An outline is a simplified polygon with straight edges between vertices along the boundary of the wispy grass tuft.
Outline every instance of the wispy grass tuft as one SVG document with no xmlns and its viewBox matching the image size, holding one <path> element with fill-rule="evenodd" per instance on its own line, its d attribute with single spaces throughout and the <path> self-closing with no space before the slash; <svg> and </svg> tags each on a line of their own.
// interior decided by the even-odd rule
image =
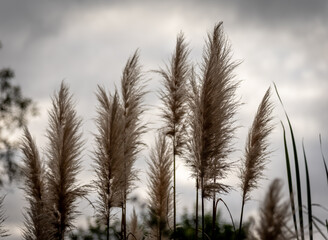
<svg viewBox="0 0 328 240">
<path fill-rule="evenodd" d="M 150 217 L 149 222 L 151 229 L 151 236 L 157 239 L 168 239 L 169 233 L 169 225 L 170 221 L 169 218 L 172 214 L 170 210 L 172 206 L 172 199 L 170 196 L 170 191 L 172 182 L 171 178 L 172 174 L 172 160 L 171 156 L 170 151 L 171 150 L 166 141 L 165 135 L 162 133 L 160 133 L 156 140 L 156 143 L 150 154 L 150 161 L 148 162 L 149 168 L 148 177 L 149 185 L 148 183 L 149 205 L 149 213 Z"/>
<path fill-rule="evenodd" d="M 141 139 L 141 135 L 145 132 L 145 125 L 141 123 L 141 116 L 145 110 L 142 102 L 145 94 L 145 88 L 142 77 L 140 64 L 139 63 L 139 56 L 137 50 L 128 60 L 124 69 L 121 81 L 122 95 L 123 118 L 120 120 L 124 122 L 123 129 L 123 148 L 124 158 L 122 159 L 124 167 L 122 175 L 123 179 L 122 200 L 122 227 L 123 239 L 126 239 L 126 202 L 131 191 L 134 185 L 135 180 L 137 180 L 137 172 L 134 167 L 135 162 L 138 154 L 141 150 L 143 145 L 144 145 Z"/>
<path fill-rule="evenodd" d="M 144 235 L 142 230 L 140 226 L 139 227 L 138 218 L 135 210 L 133 207 L 133 210 L 130 221 L 129 225 L 128 240 L 142 240 Z"/>
<path fill-rule="evenodd" d="M 273 128 L 272 123 L 272 118 L 271 114 L 273 109 L 271 102 L 269 101 L 270 95 L 270 87 L 266 92 L 258 109 L 252 126 L 248 133 L 248 137 L 245 149 L 245 155 L 243 159 L 241 168 L 240 173 L 241 187 L 242 191 L 242 207 L 240 220 L 239 231 L 240 232 L 242 225 L 243 213 L 245 202 L 250 199 L 250 195 L 251 191 L 257 188 L 259 184 L 259 180 L 263 178 L 264 173 L 263 172 L 268 161 L 269 150 L 268 149 L 268 137 Z"/>
<path fill-rule="evenodd" d="M 83 144 L 81 140 L 82 136 L 80 130 L 81 121 L 76 115 L 72 101 L 72 97 L 66 84 L 62 83 L 59 91 L 54 97 L 52 101 L 53 108 L 49 113 L 49 126 L 47 131 L 48 143 L 47 153 L 48 163 L 47 186 L 48 204 L 50 213 L 49 217 L 53 231 L 52 235 L 55 239 L 62 240 L 65 238 L 67 232 L 72 226 L 77 213 L 77 209 L 76 201 L 80 198 L 85 195 L 85 189 L 77 184 L 77 175 L 80 171 L 80 157 Z"/>
<path fill-rule="evenodd" d="M 282 190 L 282 183 L 279 179 L 275 179 L 270 185 L 265 198 L 260 209 L 260 218 L 257 226 L 255 229 L 256 234 L 252 233 L 252 235 L 254 234 L 253 238 L 249 239 L 259 239 L 263 240 L 274 239 L 292 239 L 293 236 L 290 231 L 288 224 L 290 217 L 289 206 L 288 202 L 284 201 L 281 190 Z"/>
<path fill-rule="evenodd" d="M 25 185 L 24 189 L 26 198 L 29 204 L 25 217 L 25 228 L 23 234 L 24 239 L 29 240 L 38 240 L 49 239 L 49 222 L 47 214 L 46 205 L 46 193 L 45 172 L 42 163 L 41 164 L 39 153 L 35 143 L 32 138 L 27 128 L 24 128 L 24 136 L 22 140 L 22 144 L 21 149 L 23 153 L 23 163 L 24 161 L 23 173 L 25 177 Z"/>
<path fill-rule="evenodd" d="M 163 79 L 164 90 L 160 92 L 161 99 L 164 105 L 162 116 L 165 122 L 165 133 L 172 139 L 173 171 L 173 218 L 174 232 L 176 232 L 176 156 L 182 155 L 181 154 L 186 141 L 185 121 L 186 107 L 187 90 L 186 86 L 189 75 L 189 68 L 188 59 L 189 51 L 185 42 L 184 36 L 181 32 L 177 38 L 175 52 L 172 56 L 169 66 L 166 67 L 166 69 L 162 69 L 158 72 L 162 75 Z"/>
<path fill-rule="evenodd" d="M 125 183 L 122 178 L 124 171 L 122 162 L 124 154 L 123 143 L 123 112 L 122 107 L 119 102 L 119 98 L 117 92 L 115 92 L 114 96 L 108 96 L 104 88 L 98 87 L 97 97 L 99 102 L 98 111 L 98 115 L 96 120 L 98 132 L 96 135 L 96 149 L 94 153 L 95 169 L 97 179 L 94 181 L 94 185 L 97 191 L 98 197 L 96 204 L 96 215 L 100 222 L 106 226 L 107 239 L 109 239 L 110 220 L 112 216 L 112 211 L 113 207 L 120 207 L 122 204 L 122 198 L 121 194 Z"/>
</svg>

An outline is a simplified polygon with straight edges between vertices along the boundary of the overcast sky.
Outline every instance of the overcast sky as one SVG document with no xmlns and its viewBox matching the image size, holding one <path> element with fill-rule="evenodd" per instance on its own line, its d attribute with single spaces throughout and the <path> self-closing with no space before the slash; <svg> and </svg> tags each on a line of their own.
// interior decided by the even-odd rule
<svg viewBox="0 0 328 240">
<path fill-rule="evenodd" d="M 76 0 L 70 1 L 30 0 L 0 0 L 0 37 L 3 47 L 0 52 L 0 68 L 9 67 L 15 71 L 15 82 L 19 84 L 26 95 L 33 98 L 39 107 L 40 115 L 29 121 L 29 128 L 41 149 L 46 145 L 45 130 L 47 126 L 47 113 L 51 104 L 51 98 L 63 79 L 68 84 L 76 102 L 76 110 L 83 120 L 83 130 L 86 143 L 83 160 L 83 170 L 79 176 L 81 183 L 89 183 L 93 178 L 91 159 L 94 140 L 91 134 L 95 132 L 96 101 L 95 92 L 98 84 L 105 86 L 108 90 L 113 91 L 116 85 L 119 89 L 121 73 L 127 59 L 138 49 L 150 92 L 145 99 L 149 109 L 144 118 L 153 130 L 161 125 L 160 115 L 160 103 L 157 93 L 161 86 L 161 77 L 151 71 L 163 66 L 169 59 L 174 49 L 177 35 L 180 31 L 184 32 L 187 41 L 191 50 L 190 59 L 195 64 L 200 63 L 206 37 L 216 23 L 223 20 L 225 32 L 232 46 L 234 60 L 242 61 L 241 65 L 235 70 L 236 80 L 242 80 L 236 96 L 244 103 L 240 108 L 236 117 L 239 127 L 235 142 L 236 152 L 230 157 L 235 162 L 242 157 L 248 129 L 263 95 L 272 82 L 276 83 L 294 128 L 300 155 L 302 138 L 307 153 L 311 178 L 313 202 L 322 204 L 328 208 L 328 191 L 320 152 L 318 136 L 320 132 L 323 137 L 324 152 L 328 157 L 328 93 L 328 4 L 327 0 L 307 1 L 285 0 L 271 1 L 256 0 L 223 2 L 217 1 L 94 1 Z M 261 181 L 261 188 L 252 193 L 253 200 L 247 203 L 245 209 L 245 219 L 256 211 L 270 181 L 277 177 L 283 179 L 286 187 L 286 174 L 280 120 L 286 122 L 277 97 L 273 94 L 271 98 L 275 105 L 274 113 L 276 126 L 270 138 L 272 152 L 265 174 L 267 179 Z M 22 210 L 24 206 L 23 195 L 20 190 L 7 187 L 0 192 L 7 195 L 5 203 L 8 217 L 6 223 L 12 235 L 7 239 L 20 239 L 20 230 L 23 225 Z M 180 160 L 177 176 L 178 214 L 182 213 L 185 207 L 191 211 L 194 203 L 194 181 L 189 177 L 189 173 Z M 144 138 L 148 148 L 140 156 L 135 166 L 140 169 L 140 179 L 139 188 L 130 195 L 139 196 L 140 202 L 147 202 L 146 160 L 149 148 L 153 143 L 154 131 L 150 131 Z M 239 220 L 241 198 L 236 170 L 226 180 L 236 189 L 224 197 L 230 207 L 235 220 Z M 85 225 L 86 216 L 93 216 L 93 210 L 83 201 L 80 205 L 83 214 L 77 219 L 76 226 Z M 328 216 L 318 208 L 313 212 L 323 218 Z M 222 207 L 223 219 L 228 219 L 225 211 Z M 304 177 L 304 165 L 300 164 L 301 173 Z"/>
</svg>

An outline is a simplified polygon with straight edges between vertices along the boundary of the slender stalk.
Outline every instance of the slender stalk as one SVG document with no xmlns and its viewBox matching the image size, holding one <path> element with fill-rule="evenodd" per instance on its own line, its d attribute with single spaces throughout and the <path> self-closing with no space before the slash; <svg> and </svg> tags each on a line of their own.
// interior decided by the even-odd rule
<svg viewBox="0 0 328 240">
<path fill-rule="evenodd" d="M 175 239 L 176 231 L 176 156 L 179 156 L 185 143 L 185 127 L 184 120 L 186 112 L 186 101 L 187 96 L 186 91 L 186 84 L 189 73 L 189 65 L 187 60 L 189 52 L 185 43 L 183 34 L 181 32 L 177 38 L 175 51 L 168 66 L 164 69 L 158 71 L 162 76 L 164 80 L 163 83 L 164 89 L 161 93 L 161 99 L 164 105 L 162 117 L 165 119 L 165 132 L 172 140 L 173 148 L 172 146 L 173 156 L 173 220 L 174 226 L 173 239 Z"/>
<path fill-rule="evenodd" d="M 241 213 L 239 226 L 238 235 L 238 239 L 241 239 L 241 234 L 242 226 L 243 216 L 245 201 L 245 196 L 243 196 L 242 202 Z"/>
<path fill-rule="evenodd" d="M 176 231 L 176 155 L 175 138 L 175 134 L 173 137 L 173 197 L 174 215 L 174 234 L 173 239 L 175 239 Z M 174 127 L 175 129 L 175 126 Z"/>
<path fill-rule="evenodd" d="M 212 240 L 215 240 L 215 234 L 216 218 L 216 203 L 215 192 L 213 195 L 213 204 L 212 209 L 213 207 L 212 211 L 213 209 L 212 216 Z"/>
<path fill-rule="evenodd" d="M 205 221 L 204 216 L 205 218 L 204 205 L 205 194 L 204 185 L 204 179 L 202 176 L 201 181 L 202 197 L 201 195 L 202 199 L 202 240 L 206 239 L 205 238 Z"/>
<path fill-rule="evenodd" d="M 198 239 L 198 220 L 199 222 L 198 215 L 198 203 L 199 195 L 198 197 L 199 184 L 198 175 L 196 178 L 196 212 L 195 210 L 196 216 L 195 231 L 195 239 Z"/>
<path fill-rule="evenodd" d="M 137 50 L 128 60 L 124 69 L 121 81 L 122 104 L 123 112 L 123 117 L 121 120 L 123 123 L 123 155 L 124 153 L 123 162 L 123 167 L 124 167 L 121 178 L 123 183 L 121 204 L 122 212 L 121 224 L 122 228 L 122 238 L 126 240 L 127 236 L 126 215 L 126 208 L 128 196 L 133 186 L 134 182 L 137 178 L 137 172 L 134 167 L 135 162 L 138 154 L 141 150 L 143 144 L 141 140 L 141 136 L 145 131 L 145 127 L 141 123 L 141 116 L 144 111 L 144 107 L 142 102 L 145 94 L 141 71 L 141 67 L 139 63 L 139 55 Z"/>
</svg>

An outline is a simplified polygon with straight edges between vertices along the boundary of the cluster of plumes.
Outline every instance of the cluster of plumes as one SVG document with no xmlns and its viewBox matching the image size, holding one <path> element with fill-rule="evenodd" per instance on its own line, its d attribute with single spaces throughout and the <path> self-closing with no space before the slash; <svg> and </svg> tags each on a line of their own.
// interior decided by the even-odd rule
<svg viewBox="0 0 328 240">
<path fill-rule="evenodd" d="M 47 171 L 45 171 L 39 157 L 37 148 L 28 131 L 25 129 L 25 135 L 23 139 L 22 149 L 24 156 L 24 173 L 26 180 L 24 189 L 30 206 L 29 207 L 26 215 L 24 237 L 26 239 L 64 239 L 67 231 L 73 226 L 73 222 L 77 214 L 76 205 L 77 200 L 85 195 L 85 188 L 78 185 L 76 177 L 80 169 L 80 155 L 82 146 L 80 128 L 80 121 L 77 117 L 73 106 L 72 99 L 67 86 L 62 83 L 59 91 L 53 99 L 53 109 L 49 113 L 49 127 L 47 131 L 48 145 L 46 154 L 47 158 Z"/>
<path fill-rule="evenodd" d="M 97 216 L 106 226 L 108 236 L 109 223 L 111 216 L 111 211 L 113 207 L 118 207 L 122 208 L 122 226 L 123 238 L 126 239 L 126 202 L 129 194 L 137 177 L 137 172 L 134 167 L 135 162 L 143 144 L 140 137 L 145 132 L 145 127 L 140 124 L 142 114 L 144 110 L 142 102 L 145 93 L 144 88 L 139 62 L 138 52 L 135 52 L 133 56 L 129 58 L 123 72 L 121 83 L 122 93 L 122 101 L 116 91 L 113 96 L 107 94 L 103 88 L 99 87 L 97 95 L 99 104 L 98 109 L 98 116 L 96 121 L 98 130 L 96 137 L 96 148 L 94 160 L 95 160 L 97 180 L 95 182 L 95 186 L 98 194 L 97 207 Z"/>
<path fill-rule="evenodd" d="M 293 235 L 288 225 L 290 218 L 289 204 L 287 201 L 283 201 L 282 192 L 282 183 L 280 179 L 275 179 L 270 185 L 265 198 L 261 206 L 260 211 L 260 218 L 257 225 L 249 234 L 249 239 L 268 240 L 279 240 L 294 239 Z"/>
<path fill-rule="evenodd" d="M 241 188 L 243 193 L 243 202 L 248 200 L 250 197 L 250 192 L 258 187 L 258 182 L 263 176 L 263 171 L 268 161 L 269 150 L 268 149 L 268 137 L 273 128 L 272 123 L 271 125 L 272 118 L 271 114 L 273 109 L 272 103 L 269 101 L 270 95 L 270 87 L 265 94 L 260 105 L 259 106 L 251 128 L 248 133 L 248 137 L 245 149 L 245 155 L 242 161 L 242 165 L 240 173 L 241 184 Z"/>
<path fill-rule="evenodd" d="M 202 203 L 202 232 L 204 240 L 204 198 L 213 198 L 213 222 L 215 227 L 216 211 L 215 202 L 217 194 L 228 191 L 231 187 L 222 183 L 233 165 L 228 159 L 233 149 L 232 141 L 234 137 L 235 125 L 235 114 L 239 103 L 234 94 L 239 84 L 234 79 L 233 71 L 239 63 L 231 61 L 231 50 L 226 37 L 223 32 L 223 27 L 220 23 L 214 26 L 213 33 L 208 35 L 199 75 L 187 60 L 189 52 L 182 33 L 178 35 L 175 53 L 166 69 L 158 71 L 164 79 L 164 89 L 161 93 L 161 99 L 164 104 L 162 116 L 166 124 L 159 134 L 150 156 L 148 177 L 150 239 L 165 239 L 169 236 L 172 219 L 171 207 L 174 208 L 173 224 L 175 230 L 176 224 L 175 177 L 175 157 L 183 155 L 196 181 L 197 203 L 196 212 L 196 228 L 198 228 L 198 189 L 201 189 Z M 133 212 L 128 234 L 126 223 L 126 202 L 137 178 L 137 172 L 134 165 L 143 144 L 140 138 L 146 129 L 141 123 L 141 117 L 144 111 L 143 98 L 145 94 L 138 54 L 136 51 L 127 61 L 121 81 L 121 95 L 116 91 L 112 94 L 106 92 L 103 87 L 98 87 L 97 95 L 98 105 L 97 110 L 94 158 L 96 178 L 93 184 L 98 196 L 95 206 L 97 218 L 106 229 L 108 240 L 111 220 L 113 216 L 113 208 L 122 208 L 121 239 L 142 239 L 143 230 L 138 227 L 137 215 Z M 67 86 L 62 84 L 60 90 L 53 100 L 53 109 L 49 114 L 50 119 L 47 134 L 49 143 L 46 154 L 47 160 L 46 171 L 41 163 L 37 147 L 26 129 L 22 147 L 24 155 L 25 192 L 30 206 L 27 208 L 24 239 L 64 239 L 67 229 L 71 228 L 76 214 L 76 200 L 86 194 L 85 187 L 77 185 L 76 177 L 80 169 L 80 155 L 82 146 L 80 128 L 80 121 L 76 116 Z M 243 207 L 251 190 L 257 187 L 258 181 L 262 176 L 268 153 L 267 138 L 272 129 L 271 122 L 272 105 L 269 101 L 270 88 L 266 93 L 259 107 L 247 140 L 246 151 L 240 176 L 242 182 L 241 187 L 243 191 Z M 173 186 L 173 198 L 170 191 Z M 167 137 L 173 142 L 168 143 Z"/>
<path fill-rule="evenodd" d="M 212 34 L 208 36 L 208 39 L 204 53 L 202 67 L 201 71 L 202 75 L 198 78 L 193 72 L 190 83 L 191 88 L 189 100 L 189 104 L 191 112 L 190 117 L 191 135 L 191 139 L 188 145 L 190 156 L 189 164 L 192 166 L 193 174 L 199 177 L 203 182 L 201 186 L 206 197 L 211 197 L 213 192 L 227 191 L 227 186 L 217 182 L 225 177 L 231 165 L 227 161 L 228 156 L 232 151 L 232 145 L 233 133 L 235 129 L 234 124 L 234 116 L 238 103 L 234 96 L 238 83 L 233 80 L 234 77 L 233 72 L 238 63 L 231 61 L 231 50 L 223 31 L 222 22 L 215 26 Z"/>
<path fill-rule="evenodd" d="M 170 152 L 171 150 L 165 138 L 164 134 L 160 133 L 156 140 L 156 145 L 152 149 L 150 155 L 148 178 L 149 182 L 148 186 L 149 202 L 149 213 L 150 217 L 149 222 L 151 228 L 150 239 L 165 239 L 168 237 L 168 233 L 170 221 L 172 214 L 170 210 L 172 206 L 172 199 L 170 196 L 170 192 L 172 181 L 172 160 Z"/>
</svg>

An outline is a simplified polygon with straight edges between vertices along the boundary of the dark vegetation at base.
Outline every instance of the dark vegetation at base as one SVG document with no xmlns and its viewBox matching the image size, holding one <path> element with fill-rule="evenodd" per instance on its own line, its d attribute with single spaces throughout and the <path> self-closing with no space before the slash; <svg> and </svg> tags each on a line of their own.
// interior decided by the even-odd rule
<svg viewBox="0 0 328 240">
<path fill-rule="evenodd" d="M 89 220 L 87 229 L 80 228 L 69 235 L 71 240 L 106 240 L 106 230 L 97 221 L 93 223 Z M 195 240 L 195 214 L 188 214 L 186 211 L 181 217 L 181 222 L 177 224 L 177 230 L 175 236 L 171 235 L 170 239 L 174 238 L 180 240 Z M 235 232 L 232 225 L 228 223 L 224 223 L 218 216 L 216 222 L 216 229 L 214 239 L 231 240 L 237 239 L 238 229 Z M 111 225 L 110 230 L 110 239 L 116 240 L 120 239 L 121 232 L 120 231 L 120 224 L 118 220 Z M 205 231 L 209 239 L 212 239 L 212 217 L 210 213 L 205 214 Z M 249 224 L 245 222 L 241 234 L 241 239 L 246 239 L 247 235 L 247 231 Z M 147 231 L 144 231 L 144 239 L 147 235 Z M 131 235 L 128 240 L 135 240 Z M 200 234 L 198 239 L 201 239 Z"/>
</svg>

